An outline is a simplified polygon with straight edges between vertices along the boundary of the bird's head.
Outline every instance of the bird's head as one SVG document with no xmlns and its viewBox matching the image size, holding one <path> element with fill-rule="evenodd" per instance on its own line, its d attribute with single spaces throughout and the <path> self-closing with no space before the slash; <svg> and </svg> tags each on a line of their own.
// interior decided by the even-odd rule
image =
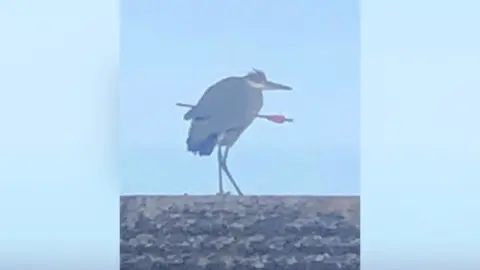
<svg viewBox="0 0 480 270">
<path fill-rule="evenodd" d="M 267 80 L 266 76 L 264 72 L 256 69 L 253 69 L 253 71 L 244 76 L 244 78 L 248 84 L 250 86 L 257 89 L 262 90 L 292 90 L 292 88 L 288 86 L 277 83 Z"/>
</svg>

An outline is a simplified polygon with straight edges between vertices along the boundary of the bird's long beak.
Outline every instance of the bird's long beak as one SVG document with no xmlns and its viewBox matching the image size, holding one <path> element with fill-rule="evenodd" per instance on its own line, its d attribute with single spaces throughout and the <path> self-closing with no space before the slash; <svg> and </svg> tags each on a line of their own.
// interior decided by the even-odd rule
<svg viewBox="0 0 480 270">
<path fill-rule="evenodd" d="M 263 90 L 279 90 L 288 91 L 292 90 L 292 87 L 277 83 L 269 81 L 268 81 L 264 83 L 262 91 Z"/>
</svg>

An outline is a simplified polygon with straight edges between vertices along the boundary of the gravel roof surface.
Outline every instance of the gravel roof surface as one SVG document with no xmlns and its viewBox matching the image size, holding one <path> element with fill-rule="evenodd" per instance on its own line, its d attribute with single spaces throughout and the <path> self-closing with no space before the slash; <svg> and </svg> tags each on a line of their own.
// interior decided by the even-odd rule
<svg viewBox="0 0 480 270">
<path fill-rule="evenodd" d="M 129 270 L 192 269 L 321 269 L 360 269 L 360 200 L 358 196 L 245 196 L 122 196 L 121 201 L 121 269 Z"/>
</svg>

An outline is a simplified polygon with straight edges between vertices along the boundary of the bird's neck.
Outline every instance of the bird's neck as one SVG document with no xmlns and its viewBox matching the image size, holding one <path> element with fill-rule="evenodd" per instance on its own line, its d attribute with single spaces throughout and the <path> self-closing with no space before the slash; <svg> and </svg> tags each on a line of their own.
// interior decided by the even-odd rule
<svg viewBox="0 0 480 270">
<path fill-rule="evenodd" d="M 264 85 L 263 84 L 254 82 L 247 78 L 246 80 L 245 78 L 245 80 L 247 84 L 248 85 L 252 88 L 257 89 L 261 92 L 264 87 Z"/>
</svg>

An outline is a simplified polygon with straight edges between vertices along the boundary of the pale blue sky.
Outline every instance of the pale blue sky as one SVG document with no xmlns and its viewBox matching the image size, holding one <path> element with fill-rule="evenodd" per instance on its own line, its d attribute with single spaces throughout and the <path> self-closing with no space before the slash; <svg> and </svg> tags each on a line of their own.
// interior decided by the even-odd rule
<svg viewBox="0 0 480 270">
<path fill-rule="evenodd" d="M 300 6 L 294 2 L 262 1 L 221 2 L 217 1 L 125 1 L 122 9 L 121 68 L 119 162 L 122 193 L 215 193 L 217 187 L 215 157 L 205 158 L 194 157 L 186 151 L 185 142 L 188 124 L 181 119 L 185 109 L 174 106 L 177 101 L 195 103 L 207 87 L 223 77 L 244 74 L 254 67 L 264 70 L 271 79 L 294 87 L 294 92 L 273 92 L 265 94 L 264 113 L 282 113 L 297 120 L 294 124 L 277 125 L 263 120 L 256 121 L 233 148 L 229 160 L 231 170 L 245 194 L 359 194 L 360 97 L 359 78 L 359 16 L 358 3 L 354 1 L 311 1 Z"/>
</svg>

